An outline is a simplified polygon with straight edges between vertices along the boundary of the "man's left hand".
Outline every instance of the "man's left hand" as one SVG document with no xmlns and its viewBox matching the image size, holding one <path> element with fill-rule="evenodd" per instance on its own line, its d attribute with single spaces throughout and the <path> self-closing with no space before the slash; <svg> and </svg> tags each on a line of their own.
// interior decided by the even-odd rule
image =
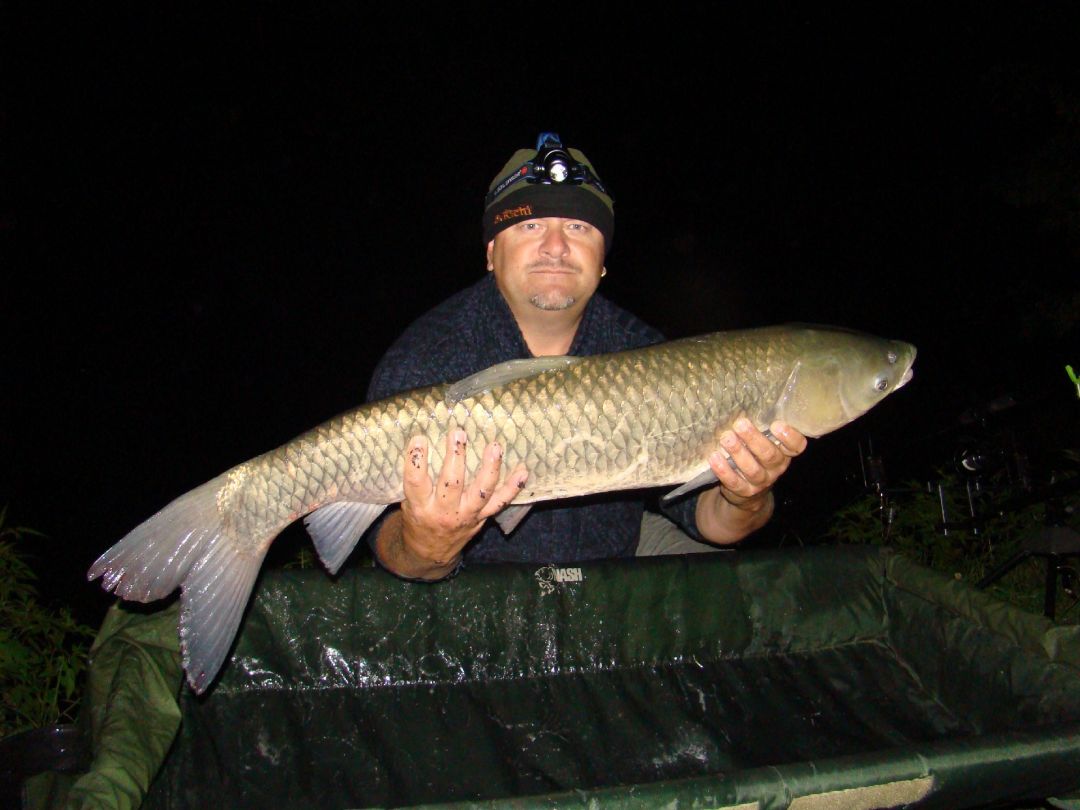
<svg viewBox="0 0 1080 810">
<path fill-rule="evenodd" d="M 696 513 L 698 529 L 707 540 L 719 543 L 734 543 L 764 525 L 772 514 L 773 502 L 771 491 L 773 485 L 788 468 L 792 459 L 802 453 L 807 445 L 806 437 L 784 422 L 776 421 L 770 427 L 771 438 L 758 429 L 746 418 L 739 418 L 734 425 L 734 430 L 724 431 L 719 438 L 724 451 L 714 452 L 708 459 L 711 468 L 719 480 L 719 484 L 699 495 Z"/>
</svg>

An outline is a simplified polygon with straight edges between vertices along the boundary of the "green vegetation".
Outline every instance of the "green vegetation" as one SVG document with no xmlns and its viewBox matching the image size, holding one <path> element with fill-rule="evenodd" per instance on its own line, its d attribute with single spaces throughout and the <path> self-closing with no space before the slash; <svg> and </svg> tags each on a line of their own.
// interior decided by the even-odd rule
<svg viewBox="0 0 1080 810">
<path fill-rule="evenodd" d="M 27 729 L 73 720 L 81 688 L 80 676 L 86 668 L 88 648 L 94 632 L 90 627 L 77 623 L 67 608 L 52 609 L 41 604 L 33 583 L 36 577 L 18 548 L 26 537 L 43 535 L 31 529 L 6 526 L 6 507 L 0 511 L 0 699 L 2 703 L 0 738 Z"/>
<path fill-rule="evenodd" d="M 969 502 L 969 487 L 975 480 L 971 477 L 940 469 L 931 483 L 909 480 L 883 498 L 876 494 L 868 494 L 833 513 L 827 537 L 841 542 L 888 545 L 913 560 L 974 585 L 1023 548 L 1024 539 L 1052 522 L 1076 527 L 1080 493 L 1063 488 L 1066 494 L 1042 500 L 1024 498 L 1025 493 L 1010 481 L 1006 470 L 982 477 Z M 1030 557 L 987 589 L 988 593 L 1030 612 L 1042 613 L 1047 559 Z M 1059 580 L 1056 620 L 1060 622 L 1080 622 L 1076 606 L 1080 595 L 1080 559 L 1070 558 Z M 1080 454 L 1065 451 L 1053 480 L 1059 486 L 1080 476 Z M 951 526 L 946 534 L 942 529 L 942 497 Z M 975 505 L 976 520 L 971 520 L 971 502 Z"/>
</svg>

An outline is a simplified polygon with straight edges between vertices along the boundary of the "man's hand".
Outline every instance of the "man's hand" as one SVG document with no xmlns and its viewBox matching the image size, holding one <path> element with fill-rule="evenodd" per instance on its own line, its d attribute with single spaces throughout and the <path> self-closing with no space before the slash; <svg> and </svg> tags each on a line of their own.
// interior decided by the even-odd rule
<svg viewBox="0 0 1080 810">
<path fill-rule="evenodd" d="M 735 421 L 734 429 L 721 433 L 720 442 L 726 452 L 716 451 L 708 459 L 710 466 L 719 479 L 718 485 L 705 491 L 699 496 L 696 508 L 697 526 L 703 537 L 713 542 L 728 544 L 737 542 L 765 524 L 773 512 L 772 485 L 788 469 L 791 459 L 805 451 L 808 441 L 801 433 L 783 422 L 774 422 L 769 429 L 776 442 L 758 430 L 746 417 Z"/>
<path fill-rule="evenodd" d="M 406 449 L 404 461 L 404 499 L 400 511 L 389 516 L 382 526 L 375 544 L 380 562 L 394 573 L 408 578 L 438 579 L 453 571 L 466 544 L 479 532 L 487 518 L 497 514 L 517 495 L 527 479 L 527 471 L 520 466 L 511 473 L 502 485 L 498 485 L 502 464 L 502 448 L 495 442 L 485 448 L 481 465 L 472 481 L 466 482 L 465 454 L 467 437 L 463 430 L 455 429 L 448 434 L 445 459 L 437 480 L 433 485 L 429 471 L 427 439 L 421 436 L 414 437 Z"/>
</svg>

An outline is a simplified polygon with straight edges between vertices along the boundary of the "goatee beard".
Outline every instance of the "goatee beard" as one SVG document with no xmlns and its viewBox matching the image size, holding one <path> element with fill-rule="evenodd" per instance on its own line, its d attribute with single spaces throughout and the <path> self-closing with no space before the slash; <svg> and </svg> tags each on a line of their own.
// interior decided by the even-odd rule
<svg viewBox="0 0 1080 810">
<path fill-rule="evenodd" d="M 532 305 L 543 311 L 563 311 L 572 307 L 576 302 L 576 296 L 561 292 L 546 291 L 534 294 L 529 300 Z M 542 270 L 555 270 L 568 271 L 579 274 L 582 272 L 580 266 L 565 259 L 558 259 L 553 261 L 535 261 L 527 266 L 527 271 Z"/>
<path fill-rule="evenodd" d="M 562 311 L 571 308 L 576 302 L 576 297 L 564 294 L 552 293 L 542 293 L 531 296 L 529 300 L 532 305 L 541 310 L 548 311 Z"/>
</svg>

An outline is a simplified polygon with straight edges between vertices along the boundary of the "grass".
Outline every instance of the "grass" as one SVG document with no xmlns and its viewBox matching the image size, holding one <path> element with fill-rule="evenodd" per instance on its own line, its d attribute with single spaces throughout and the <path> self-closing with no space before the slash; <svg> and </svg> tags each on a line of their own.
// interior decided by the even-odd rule
<svg viewBox="0 0 1080 810">
<path fill-rule="evenodd" d="M 34 585 L 35 577 L 21 548 L 29 537 L 44 537 L 40 533 L 28 528 L 6 526 L 6 506 L 0 513 L 0 700 L 2 704 L 0 723 L 0 738 L 25 730 L 74 720 L 81 689 L 81 677 L 86 668 L 89 644 L 95 634 L 93 629 L 77 622 L 68 608 L 42 605 Z"/>
</svg>

